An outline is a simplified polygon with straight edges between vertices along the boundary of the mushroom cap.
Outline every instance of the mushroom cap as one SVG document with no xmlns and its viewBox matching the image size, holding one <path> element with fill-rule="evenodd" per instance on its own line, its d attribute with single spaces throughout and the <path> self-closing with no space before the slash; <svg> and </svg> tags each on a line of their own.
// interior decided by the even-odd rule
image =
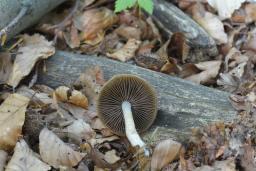
<svg viewBox="0 0 256 171">
<path fill-rule="evenodd" d="M 125 136 L 125 124 L 122 109 L 122 102 L 127 101 L 131 103 L 132 112 L 135 125 L 137 132 L 143 132 L 151 126 L 156 117 L 157 111 L 157 98 L 156 93 L 152 86 L 143 79 L 137 76 L 129 74 L 121 74 L 113 77 L 104 85 L 99 95 L 97 102 L 97 111 L 98 115 L 102 122 L 116 134 L 121 136 Z"/>
</svg>

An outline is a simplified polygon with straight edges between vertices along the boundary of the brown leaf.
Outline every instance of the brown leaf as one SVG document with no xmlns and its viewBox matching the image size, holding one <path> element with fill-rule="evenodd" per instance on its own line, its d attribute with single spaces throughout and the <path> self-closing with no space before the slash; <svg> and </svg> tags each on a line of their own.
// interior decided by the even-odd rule
<svg viewBox="0 0 256 171">
<path fill-rule="evenodd" d="M 34 34 L 33 36 L 25 35 L 22 36 L 24 41 L 23 45 L 20 47 L 17 53 L 16 59 L 15 59 L 12 72 L 9 78 L 7 83 L 11 86 L 16 87 L 23 78 L 28 75 L 34 66 L 37 61 L 42 59 L 46 59 L 51 56 L 55 53 L 55 49 L 52 44 L 52 42 L 47 41 L 44 37 L 38 34 Z"/>
<path fill-rule="evenodd" d="M 184 63 L 188 56 L 189 51 L 189 47 L 187 43 L 186 44 L 186 39 L 184 34 L 180 32 L 175 32 L 171 37 L 171 39 L 167 47 L 167 51 L 168 57 L 172 57 L 177 59 Z"/>
<path fill-rule="evenodd" d="M 13 68 L 13 64 L 11 59 L 11 55 L 10 54 L 6 52 L 2 52 L 1 54 L 0 52 L 0 83 L 2 84 L 6 83 L 7 79 L 8 80 Z"/>
<path fill-rule="evenodd" d="M 24 123 L 25 119 L 25 114 L 27 106 L 29 102 L 29 98 L 26 97 L 18 94 L 12 94 L 7 97 L 7 99 L 1 104 L 0 109 L 0 149 L 9 150 L 11 150 L 15 145 L 18 139 L 21 135 L 22 127 Z"/>
<path fill-rule="evenodd" d="M 79 14 L 73 18 L 73 21 L 76 28 L 81 31 L 80 40 L 83 41 L 96 39 L 98 37 L 98 33 L 100 32 L 104 32 L 104 30 L 116 23 L 118 19 L 114 12 L 106 8 L 102 7 L 102 8 L 87 10 L 84 13 L 80 14 Z"/>
<path fill-rule="evenodd" d="M 159 57 L 155 54 L 150 53 L 146 53 L 146 54 L 137 55 L 135 58 L 135 60 L 136 64 L 145 68 L 151 69 L 154 70 L 159 71 L 165 63 L 166 62 L 161 61 Z"/>
<path fill-rule="evenodd" d="M 201 72 L 197 74 L 187 77 L 184 79 L 192 81 L 198 84 L 207 84 L 211 83 L 216 76 L 217 76 L 222 62 L 215 60 L 217 61 L 212 61 L 202 62 L 194 65 L 201 71 Z"/>
<path fill-rule="evenodd" d="M 128 40 L 131 39 L 141 40 L 141 34 L 142 34 L 140 29 L 135 27 L 123 25 L 119 26 L 115 31 L 119 36 L 123 37 Z"/>
<path fill-rule="evenodd" d="M 180 69 L 180 68 L 177 63 L 177 61 L 173 58 L 169 57 L 169 59 L 163 66 L 160 71 L 164 73 L 171 74 L 175 74 L 179 73 Z"/>
<path fill-rule="evenodd" d="M 198 3 L 194 5 L 193 6 L 192 11 L 192 15 L 193 19 L 207 31 L 217 42 L 217 44 L 221 44 L 226 43 L 228 42 L 228 38 L 226 33 L 225 33 L 223 24 L 219 18 L 215 15 L 209 12 L 205 11 L 204 7 Z"/>
<path fill-rule="evenodd" d="M 182 147 L 181 144 L 170 139 L 160 142 L 156 147 L 155 147 L 151 161 L 151 169 L 152 171 L 156 171 L 160 170 L 169 163 L 178 158 L 181 147 Z"/>
<path fill-rule="evenodd" d="M 134 39 L 129 39 L 125 45 L 121 48 L 116 51 L 117 52 L 111 53 L 107 53 L 107 56 L 121 61 L 123 62 L 127 62 L 125 61 L 129 60 L 135 56 L 135 53 L 136 51 L 139 47 L 141 43 L 141 41 Z"/>
<path fill-rule="evenodd" d="M 58 87 L 55 91 L 55 93 L 58 99 L 59 100 L 63 102 L 68 102 L 75 105 L 79 106 L 86 109 L 88 108 L 88 101 L 86 96 L 84 95 L 79 91 L 70 89 L 70 88 L 63 86 Z"/>
</svg>

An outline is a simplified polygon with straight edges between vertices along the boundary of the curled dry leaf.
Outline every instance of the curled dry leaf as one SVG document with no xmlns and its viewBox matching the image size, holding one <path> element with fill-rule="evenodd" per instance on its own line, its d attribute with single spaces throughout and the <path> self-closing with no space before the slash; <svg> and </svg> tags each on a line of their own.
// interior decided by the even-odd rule
<svg viewBox="0 0 256 171">
<path fill-rule="evenodd" d="M 37 155 L 30 149 L 24 140 L 20 140 L 16 145 L 14 151 L 14 153 L 6 168 L 6 171 L 47 171 L 51 169 L 51 167 L 45 163 L 38 159 Z"/>
<path fill-rule="evenodd" d="M 10 75 L 12 71 L 13 64 L 11 59 L 11 55 L 10 54 L 6 52 L 2 52 L 1 54 L 0 52 L 0 83 L 2 84 L 6 83 L 6 82 L 9 78 Z"/>
<path fill-rule="evenodd" d="M 66 128 L 66 130 L 69 136 L 70 137 L 78 141 L 78 142 L 82 142 L 82 140 L 88 140 L 95 137 L 96 134 L 92 129 L 89 124 L 88 124 L 81 119 L 77 119 L 79 120 L 76 120 L 70 125 Z"/>
<path fill-rule="evenodd" d="M 169 163 L 178 158 L 182 145 L 179 143 L 170 139 L 162 141 L 155 147 L 151 161 L 151 169 L 152 171 L 156 171 L 160 170 Z"/>
<path fill-rule="evenodd" d="M 204 7 L 203 6 L 199 4 L 194 4 L 192 10 L 192 15 L 193 19 L 205 29 L 217 42 L 217 44 L 224 44 L 228 42 L 228 38 L 226 33 L 225 33 L 223 24 L 219 18 L 215 15 L 209 12 L 205 11 Z"/>
<path fill-rule="evenodd" d="M 135 56 L 135 53 L 139 47 L 141 43 L 141 41 L 134 39 L 129 39 L 125 45 L 121 48 L 119 49 L 115 52 L 110 54 L 111 53 L 107 53 L 107 56 L 121 61 L 123 62 L 127 62 L 125 61 L 129 60 Z"/>
<path fill-rule="evenodd" d="M 247 0 L 232 0 L 232 2 L 229 0 L 207 0 L 210 5 L 218 11 L 218 13 L 219 17 L 223 20 L 231 17 L 233 13 L 236 9 L 239 9 L 242 3 L 246 1 Z"/>
<path fill-rule="evenodd" d="M 40 132 L 39 139 L 39 144 L 40 154 L 42 158 L 42 160 L 49 164 L 55 168 L 66 167 L 71 167 L 75 166 L 82 160 L 85 155 L 85 154 L 78 152 L 74 151 L 72 148 L 67 145 L 52 132 L 46 128 L 45 128 Z"/>
<path fill-rule="evenodd" d="M 8 155 L 7 152 L 3 151 L 4 150 L 0 150 L 0 171 L 4 171 L 4 170 L 6 163 Z"/>
<path fill-rule="evenodd" d="M 197 74 L 184 78 L 188 80 L 189 80 L 198 84 L 204 84 L 211 83 L 216 76 L 218 75 L 220 67 L 222 62 L 215 60 L 217 61 L 212 61 L 202 62 L 194 65 L 201 71 L 201 72 Z"/>
<path fill-rule="evenodd" d="M 37 61 L 41 59 L 46 59 L 51 56 L 55 53 L 55 49 L 53 46 L 52 42 L 47 41 L 44 37 L 38 34 L 34 34 L 33 36 L 25 35 L 22 36 L 23 40 L 23 44 L 22 45 L 19 49 L 17 53 L 16 59 L 15 59 L 12 72 L 7 82 L 10 86 L 16 87 L 23 78 L 28 75 Z"/>
<path fill-rule="evenodd" d="M 25 114 L 27 106 L 29 102 L 29 98 L 26 97 L 18 94 L 12 94 L 7 97 L 7 99 L 1 104 L 0 109 L 0 149 L 9 150 L 11 150 L 15 145 L 18 139 L 21 135 L 22 127 L 24 123 L 25 119 Z"/>
<path fill-rule="evenodd" d="M 74 24 L 77 29 L 81 31 L 80 38 L 81 41 L 86 41 L 90 40 L 97 39 L 99 31 L 100 32 L 104 32 L 105 29 L 111 26 L 118 21 L 118 19 L 115 13 L 112 11 L 106 8 L 98 8 L 96 9 L 87 10 L 83 13 L 78 15 L 73 18 Z"/>
<path fill-rule="evenodd" d="M 84 95 L 79 91 L 70 89 L 70 88 L 63 86 L 58 87 L 55 91 L 55 93 L 57 97 L 57 99 L 63 102 L 68 102 L 75 105 L 79 106 L 86 109 L 88 108 L 88 101 L 86 96 Z"/>
</svg>

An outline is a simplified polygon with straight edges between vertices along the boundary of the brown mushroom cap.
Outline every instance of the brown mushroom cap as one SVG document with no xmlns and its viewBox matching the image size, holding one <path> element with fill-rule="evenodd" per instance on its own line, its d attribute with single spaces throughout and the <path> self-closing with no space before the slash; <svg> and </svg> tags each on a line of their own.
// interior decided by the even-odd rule
<svg viewBox="0 0 256 171">
<path fill-rule="evenodd" d="M 122 109 L 122 102 L 127 101 L 131 103 L 131 105 L 135 126 L 138 132 L 143 132 L 151 126 L 153 122 L 156 117 L 157 111 L 157 99 L 155 90 L 143 79 L 137 76 L 128 74 L 121 74 L 115 76 L 106 83 L 103 87 L 99 95 L 97 103 L 97 109 L 98 115 L 102 122 L 115 133 L 124 137 L 125 133 L 125 124 Z"/>
</svg>

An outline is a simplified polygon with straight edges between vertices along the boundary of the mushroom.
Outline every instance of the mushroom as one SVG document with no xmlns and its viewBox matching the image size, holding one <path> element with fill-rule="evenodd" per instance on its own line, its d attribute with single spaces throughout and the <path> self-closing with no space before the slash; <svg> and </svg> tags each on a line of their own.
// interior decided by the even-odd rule
<svg viewBox="0 0 256 171">
<path fill-rule="evenodd" d="M 145 146 L 145 144 L 138 134 L 145 131 L 151 126 L 153 122 L 156 117 L 157 111 L 157 99 L 155 90 L 143 79 L 137 76 L 129 74 L 121 74 L 115 76 L 106 83 L 103 87 L 99 95 L 97 102 L 97 109 L 98 115 L 102 122 L 116 134 L 120 136 L 126 136 L 130 142 L 132 146 L 137 146 L 141 147 Z"/>
</svg>

